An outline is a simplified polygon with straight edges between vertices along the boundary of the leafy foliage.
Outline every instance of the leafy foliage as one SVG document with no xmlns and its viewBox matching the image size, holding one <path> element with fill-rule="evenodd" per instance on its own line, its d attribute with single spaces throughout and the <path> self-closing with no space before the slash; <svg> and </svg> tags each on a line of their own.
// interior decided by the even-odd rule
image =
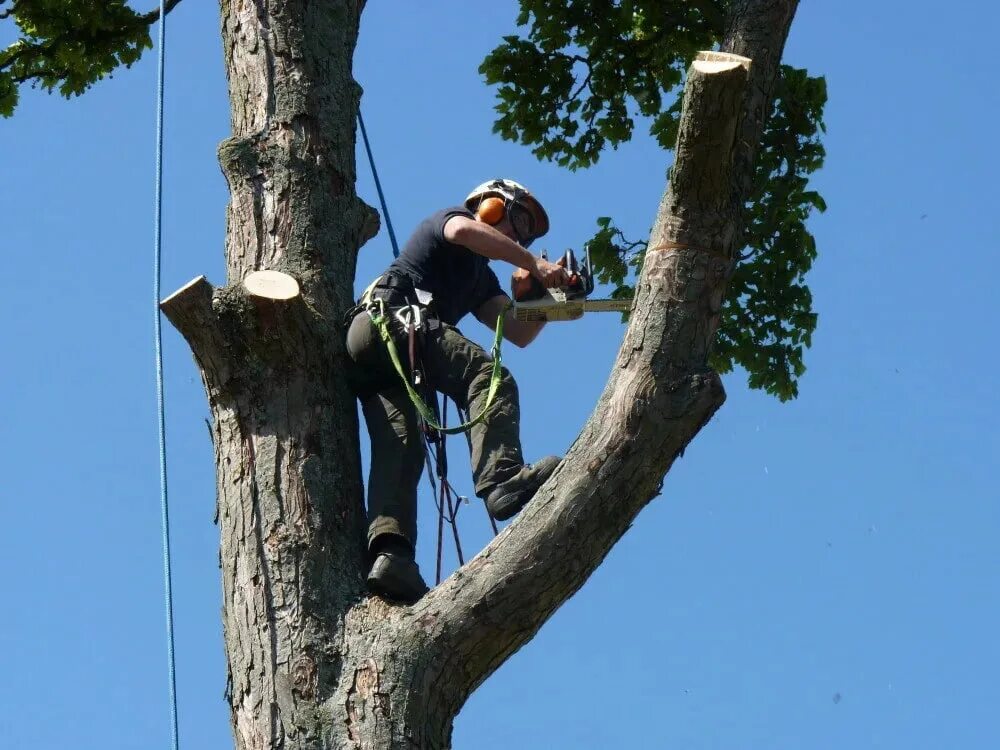
<svg viewBox="0 0 1000 750">
<path fill-rule="evenodd" d="M 621 230 L 613 224 L 611 217 L 599 217 L 597 223 L 599 228 L 595 236 L 584 244 L 593 265 L 597 282 L 614 286 L 610 296 L 615 299 L 625 299 L 634 296 L 634 287 L 626 281 L 639 275 L 647 246 L 645 241 L 628 241 Z M 627 321 L 629 313 L 625 312 L 622 316 L 622 322 Z"/>
<path fill-rule="evenodd" d="M 797 380 L 805 371 L 803 348 L 810 346 L 818 317 L 812 309 L 812 296 L 803 279 L 817 256 L 816 242 L 805 223 L 812 210 L 825 211 L 826 203 L 816 191 L 808 190 L 808 175 L 820 168 L 826 155 L 818 134 L 825 130 L 821 116 L 827 95 L 824 78 L 810 77 L 804 70 L 782 65 L 780 78 L 776 81 L 773 111 L 758 151 L 754 191 L 746 206 L 748 250 L 731 278 L 711 364 L 721 372 L 731 371 L 736 363 L 748 371 L 750 387 L 763 389 L 785 401 L 798 395 Z"/>
<path fill-rule="evenodd" d="M 0 20 L 11 20 L 17 27 L 20 38 L 0 53 L 0 116 L 11 117 L 18 102 L 18 87 L 23 84 L 58 92 L 66 98 L 78 95 L 122 65 L 129 67 L 137 61 L 144 50 L 152 46 L 148 27 L 159 18 L 158 10 L 141 15 L 126 5 L 123 0 L 0 0 Z M 167 4 L 168 11 L 178 4 L 179 0 Z"/>
<path fill-rule="evenodd" d="M 534 155 L 572 169 L 594 165 L 606 145 L 616 146 L 632 137 L 634 112 L 653 118 L 652 131 L 666 149 L 673 146 L 680 112 L 678 103 L 664 108 L 664 97 L 680 84 L 691 59 L 700 50 L 710 48 L 722 30 L 725 3 L 718 0 L 647 0 L 615 2 L 608 0 L 522 0 L 517 25 L 531 25 L 526 39 L 508 35 L 479 67 L 488 84 L 499 84 L 497 111 L 501 114 L 493 129 L 506 138 L 532 145 Z"/>
<path fill-rule="evenodd" d="M 606 147 L 614 147 L 632 137 L 636 117 L 649 118 L 651 133 L 665 150 L 674 148 L 681 107 L 678 95 L 684 73 L 699 50 L 715 48 L 723 32 L 728 0 L 521 0 L 517 25 L 528 27 L 524 37 L 507 36 L 479 67 L 487 82 L 498 85 L 498 117 L 493 130 L 507 139 L 530 145 L 535 156 L 574 169 L 594 165 Z M 813 210 L 826 210 L 822 198 L 808 187 L 808 176 L 822 165 L 825 154 L 820 138 L 826 93 L 825 80 L 784 65 L 775 88 L 773 110 L 759 148 L 753 194 L 747 203 L 747 249 L 731 280 L 711 363 L 724 373 L 739 365 L 747 371 L 749 385 L 786 400 L 797 396 L 797 379 L 804 373 L 803 348 L 810 346 L 817 319 L 804 278 L 816 256 L 816 244 L 804 223 Z M 631 296 L 647 243 L 628 240 L 609 217 L 600 217 L 596 234 L 587 244 L 599 281 L 613 286 L 612 297 Z"/>
</svg>

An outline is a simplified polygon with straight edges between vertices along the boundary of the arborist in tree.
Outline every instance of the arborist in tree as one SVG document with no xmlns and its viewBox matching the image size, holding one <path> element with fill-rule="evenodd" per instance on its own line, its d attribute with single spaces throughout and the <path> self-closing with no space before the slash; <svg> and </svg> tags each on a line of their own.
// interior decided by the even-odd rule
<svg viewBox="0 0 1000 750">
<path fill-rule="evenodd" d="M 347 334 L 351 382 L 361 401 L 372 445 L 368 497 L 368 543 L 373 563 L 367 580 L 370 590 L 394 600 L 415 602 L 428 590 L 415 561 L 417 486 L 425 463 L 415 391 L 442 391 L 470 415 L 471 463 L 476 492 L 494 518 L 502 520 L 515 516 L 553 472 L 561 459 L 551 456 L 527 466 L 523 460 L 519 432 L 519 403 L 516 382 L 505 368 L 494 369 L 494 359 L 454 327 L 468 312 L 496 332 L 499 324 L 504 338 L 523 348 L 536 338 L 545 322 L 519 322 L 509 309 L 510 300 L 488 262 L 496 258 L 525 270 L 549 288 L 565 285 L 568 279 L 565 268 L 532 255 L 526 248 L 550 229 L 547 214 L 538 200 L 519 183 L 501 178 L 479 186 L 467 196 L 464 205 L 440 210 L 420 223 L 388 270 L 369 287 L 353 312 Z"/>
</svg>

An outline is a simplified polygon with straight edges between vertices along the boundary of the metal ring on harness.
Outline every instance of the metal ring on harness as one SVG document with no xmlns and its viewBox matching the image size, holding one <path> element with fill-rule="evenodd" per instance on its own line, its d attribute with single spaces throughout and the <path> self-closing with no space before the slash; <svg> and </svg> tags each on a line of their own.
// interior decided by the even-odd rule
<svg viewBox="0 0 1000 750">
<path fill-rule="evenodd" d="M 395 315 L 396 319 L 402 324 L 407 332 L 414 329 L 418 329 L 422 327 L 423 323 L 422 308 L 418 305 L 412 304 L 397 309 Z"/>
</svg>

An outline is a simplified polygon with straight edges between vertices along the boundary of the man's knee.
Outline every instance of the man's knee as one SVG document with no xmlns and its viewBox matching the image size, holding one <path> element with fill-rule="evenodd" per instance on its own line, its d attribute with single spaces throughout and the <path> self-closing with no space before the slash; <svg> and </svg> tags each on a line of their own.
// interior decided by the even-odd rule
<svg viewBox="0 0 1000 750">
<path fill-rule="evenodd" d="M 519 399 L 519 392 L 517 383 L 510 371 L 505 367 L 501 367 L 498 388 L 498 396 L 507 401 L 511 401 L 516 404 Z"/>
<path fill-rule="evenodd" d="M 516 381 L 511 373 L 505 366 L 501 366 L 500 373 L 501 382 L 515 390 L 517 389 Z"/>
</svg>

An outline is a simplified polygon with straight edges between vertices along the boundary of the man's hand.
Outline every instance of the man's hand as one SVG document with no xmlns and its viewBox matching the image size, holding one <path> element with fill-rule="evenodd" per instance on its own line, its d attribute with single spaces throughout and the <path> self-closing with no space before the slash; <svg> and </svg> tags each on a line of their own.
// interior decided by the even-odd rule
<svg viewBox="0 0 1000 750">
<path fill-rule="evenodd" d="M 560 259 L 559 263 L 553 263 L 541 258 L 535 258 L 534 267 L 529 271 L 547 288 L 555 288 L 569 285 L 569 276 L 564 267 L 563 268 L 564 259 Z"/>
</svg>

